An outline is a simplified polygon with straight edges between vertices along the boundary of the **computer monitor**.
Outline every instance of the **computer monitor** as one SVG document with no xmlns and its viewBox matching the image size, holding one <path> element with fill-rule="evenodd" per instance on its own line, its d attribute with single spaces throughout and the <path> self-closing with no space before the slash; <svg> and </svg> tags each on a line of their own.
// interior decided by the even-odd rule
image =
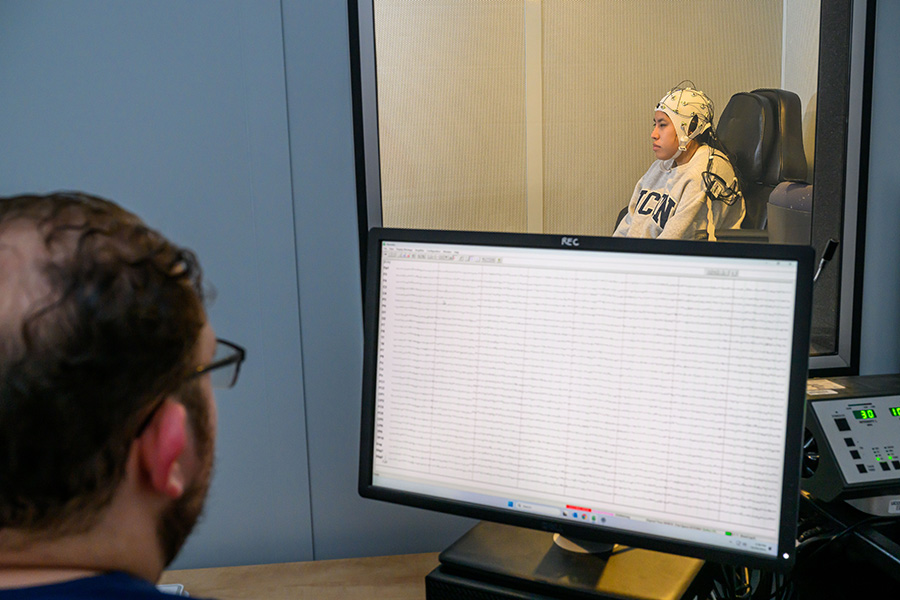
<svg viewBox="0 0 900 600">
<path fill-rule="evenodd" d="M 365 345 L 359 492 L 365 497 L 547 531 L 583 540 L 615 543 L 752 567 L 783 570 L 793 563 L 800 487 L 800 464 L 808 354 L 813 253 L 809 247 L 376 228 L 370 231 L 365 303 Z"/>
</svg>

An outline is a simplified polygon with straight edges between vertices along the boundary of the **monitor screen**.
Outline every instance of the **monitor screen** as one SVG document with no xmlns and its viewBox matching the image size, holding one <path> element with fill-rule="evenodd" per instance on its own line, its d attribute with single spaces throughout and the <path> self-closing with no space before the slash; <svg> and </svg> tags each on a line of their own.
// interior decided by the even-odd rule
<svg viewBox="0 0 900 600">
<path fill-rule="evenodd" d="M 812 252 L 808 247 L 388 229 L 371 229 L 365 303 L 366 319 L 360 487 L 363 496 L 488 520 L 557 532 L 579 539 L 613 542 L 736 564 L 781 570 L 792 563 L 795 542 L 809 334 Z"/>
</svg>

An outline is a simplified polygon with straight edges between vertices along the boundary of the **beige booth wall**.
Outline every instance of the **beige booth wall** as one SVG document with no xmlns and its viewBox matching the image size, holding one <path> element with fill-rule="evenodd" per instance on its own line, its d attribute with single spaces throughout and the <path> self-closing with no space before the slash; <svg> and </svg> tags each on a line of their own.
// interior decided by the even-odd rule
<svg viewBox="0 0 900 600">
<path fill-rule="evenodd" d="M 717 116 L 734 92 L 782 85 L 783 1 L 779 0 L 482 0 L 375 0 L 375 29 L 378 78 L 383 223 L 387 226 L 608 235 L 619 211 L 627 203 L 636 182 L 653 160 L 649 139 L 654 104 L 671 87 L 688 78 L 715 100 Z M 702 25 L 703 34 L 690 33 Z"/>
<path fill-rule="evenodd" d="M 796 92 L 800 98 L 803 109 L 803 122 L 802 126 L 804 147 L 808 165 L 809 178 L 813 176 L 816 109 L 816 95 L 818 83 L 818 43 L 820 20 L 820 0 L 791 0 L 785 3 L 782 88 Z"/>
<path fill-rule="evenodd" d="M 374 4 L 378 87 L 379 133 L 383 198 L 383 222 L 386 226 L 484 230 L 521 231 L 525 229 L 525 141 L 523 0 L 420 0 L 376 0 Z"/>
</svg>

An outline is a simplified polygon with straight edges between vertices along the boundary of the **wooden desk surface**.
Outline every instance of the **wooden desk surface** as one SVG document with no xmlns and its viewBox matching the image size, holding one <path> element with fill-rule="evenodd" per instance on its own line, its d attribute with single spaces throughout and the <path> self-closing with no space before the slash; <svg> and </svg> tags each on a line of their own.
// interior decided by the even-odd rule
<svg viewBox="0 0 900 600">
<path fill-rule="evenodd" d="M 425 576 L 438 565 L 438 553 L 415 554 L 261 565 L 166 571 L 159 583 L 181 583 L 192 597 L 209 598 L 220 600 L 242 600 L 247 599 L 274 600 L 330 599 L 425 600 Z"/>
</svg>

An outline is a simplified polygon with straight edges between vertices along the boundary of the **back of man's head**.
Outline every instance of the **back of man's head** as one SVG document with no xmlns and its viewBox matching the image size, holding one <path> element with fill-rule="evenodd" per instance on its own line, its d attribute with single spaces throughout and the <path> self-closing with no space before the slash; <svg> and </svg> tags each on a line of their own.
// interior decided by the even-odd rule
<svg viewBox="0 0 900 600">
<path fill-rule="evenodd" d="M 124 473 L 130 444 L 150 416 L 160 398 L 177 390 L 186 378 L 205 319 L 199 266 L 192 252 L 175 246 L 142 223 L 138 217 L 107 200 L 82 194 L 60 193 L 49 195 L 0 198 L 0 530 L 8 528 L 30 531 L 50 537 L 88 530 L 103 507 L 109 503 Z"/>
</svg>

